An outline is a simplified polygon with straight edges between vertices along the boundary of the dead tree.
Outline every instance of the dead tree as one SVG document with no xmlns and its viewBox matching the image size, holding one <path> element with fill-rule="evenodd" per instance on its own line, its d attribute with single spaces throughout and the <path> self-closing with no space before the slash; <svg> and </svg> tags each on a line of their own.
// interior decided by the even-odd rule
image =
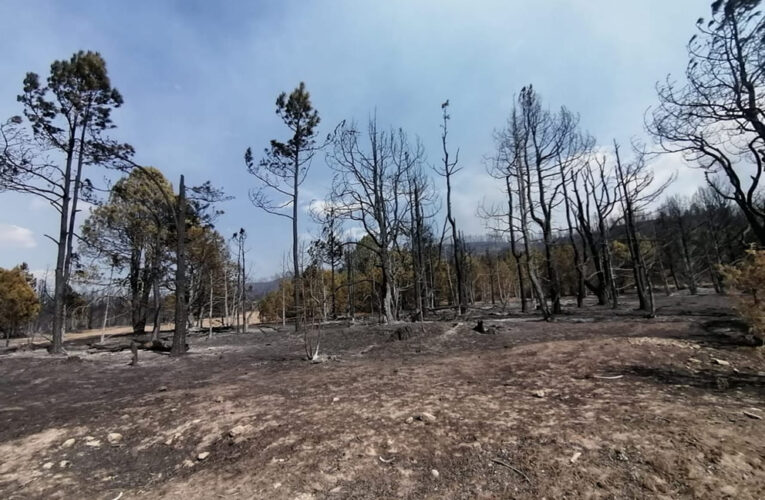
<svg viewBox="0 0 765 500">
<path fill-rule="evenodd" d="M 421 160 L 423 153 L 421 145 L 410 146 L 406 135 L 402 130 L 386 132 L 378 130 L 376 119 L 372 118 L 369 122 L 367 133 L 368 147 L 362 147 L 362 135 L 353 124 L 342 124 L 336 132 L 333 150 L 328 156 L 328 163 L 335 173 L 331 197 L 338 211 L 338 216 L 354 222 L 362 226 L 371 243 L 358 242 L 377 256 L 382 275 L 381 292 L 381 319 L 385 322 L 395 321 L 395 299 L 397 295 L 392 252 L 400 235 L 406 230 L 409 211 L 408 180 L 410 169 Z"/>
<path fill-rule="evenodd" d="M 553 218 L 559 206 L 564 203 L 569 215 L 567 183 L 572 172 L 585 155 L 590 143 L 582 139 L 578 131 L 578 117 L 564 108 L 556 114 L 542 108 L 541 100 L 531 85 L 523 88 L 513 111 L 506 130 L 497 135 L 498 153 L 491 171 L 493 176 L 503 180 L 508 197 L 507 224 L 513 253 L 517 262 L 522 298 L 524 298 L 523 273 L 520 266 L 521 259 L 525 256 L 526 270 L 539 306 L 546 317 L 561 312 L 561 287 L 558 268 L 552 253 L 557 242 L 554 233 Z M 532 221 L 537 226 L 542 238 L 547 283 L 545 288 L 536 274 L 529 250 L 532 233 L 529 225 Z M 569 218 L 569 236 L 574 249 L 575 265 L 580 279 L 578 295 L 580 299 L 584 296 L 584 255 L 579 254 L 579 250 L 573 237 L 573 227 Z M 516 244 L 516 227 L 520 232 L 523 243 L 523 252 Z M 548 312 L 546 304 L 548 294 L 552 303 L 552 310 Z M 526 305 L 522 299 L 522 309 Z"/>
<path fill-rule="evenodd" d="M 411 254 L 414 277 L 414 302 L 415 312 L 412 319 L 418 321 L 423 321 L 424 317 L 423 309 L 424 311 L 423 292 L 424 288 L 423 277 L 424 265 L 422 249 L 421 218 L 421 209 L 420 200 L 422 187 L 419 185 L 419 181 L 413 174 L 409 180 L 410 200 L 410 240 Z"/>
<path fill-rule="evenodd" d="M 697 220 L 700 225 L 698 236 L 698 243 L 703 249 L 711 278 L 718 293 L 725 293 L 724 281 L 720 271 L 720 266 L 734 262 L 742 252 L 745 246 L 742 236 L 749 226 L 743 216 L 730 201 L 721 196 L 712 188 L 707 186 L 698 189 L 692 199 L 691 211 L 693 218 Z"/>
<path fill-rule="evenodd" d="M 496 207 L 488 208 L 479 205 L 479 215 L 488 221 L 493 219 L 497 224 L 490 227 L 494 232 L 508 234 L 510 249 L 515 261 L 522 313 L 528 311 L 523 264 L 525 253 L 520 241 L 518 205 L 516 200 L 519 157 L 519 132 L 517 128 L 517 119 L 514 109 L 512 118 L 509 122 L 507 128 L 495 134 L 495 140 L 497 152 L 489 165 L 488 172 L 495 178 L 502 181 L 507 199 L 507 207 L 506 212 Z"/>
<path fill-rule="evenodd" d="M 574 171 L 571 184 L 574 200 L 574 211 L 577 221 L 576 227 L 581 237 L 586 243 L 593 257 L 593 264 L 595 268 L 594 281 L 590 279 L 585 280 L 585 285 L 598 297 L 598 304 L 605 305 L 610 300 L 612 308 L 618 307 L 618 297 L 613 270 L 611 254 L 610 224 L 608 220 L 615 208 L 618 199 L 615 178 L 607 169 L 607 158 L 591 155 L 589 161 L 578 171 Z"/>
<path fill-rule="evenodd" d="M 504 178 L 508 202 L 508 210 L 507 215 L 508 223 L 508 228 L 511 250 L 515 261 L 518 280 L 519 292 L 521 304 L 521 312 L 528 312 L 526 289 L 524 273 L 522 262 L 524 258 L 528 261 L 528 257 L 519 245 L 516 224 L 517 222 L 516 209 L 513 198 L 512 178 L 512 174 L 508 173 Z"/>
<path fill-rule="evenodd" d="M 558 163 L 565 144 L 569 141 L 570 135 L 575 134 L 578 119 L 564 108 L 558 113 L 553 113 L 542 108 L 541 100 L 531 85 L 523 88 L 519 97 L 520 122 L 525 130 L 524 135 L 525 140 L 521 158 L 525 179 L 526 199 L 529 218 L 540 228 L 544 246 L 549 295 L 552 303 L 552 314 L 562 313 L 560 300 L 561 296 L 559 274 L 552 252 L 555 244 L 553 233 L 553 213 L 562 201 L 562 182 Z"/>
<path fill-rule="evenodd" d="M 410 221 L 409 236 L 414 278 L 414 294 L 415 312 L 413 316 L 417 321 L 424 321 L 424 312 L 429 294 L 429 282 L 427 278 L 427 271 L 425 250 L 426 244 L 426 219 L 433 215 L 427 213 L 427 206 L 433 203 L 435 196 L 432 190 L 432 185 L 426 177 L 419 165 L 415 164 L 409 171 L 408 184 L 410 203 Z"/>
<path fill-rule="evenodd" d="M 528 150 L 530 146 L 530 133 L 526 121 L 525 114 L 521 108 L 519 117 L 519 108 L 514 106 L 508 128 L 507 158 L 513 160 L 508 165 L 510 176 L 515 179 L 516 185 L 508 189 L 508 202 L 512 205 L 511 193 L 515 190 L 518 200 L 518 219 L 523 248 L 523 258 L 526 273 L 529 277 L 532 291 L 537 303 L 537 307 L 541 312 L 545 320 L 552 320 L 552 313 L 547 301 L 547 297 L 536 269 L 530 250 L 532 235 L 529 225 L 529 221 L 532 210 L 530 169 L 528 167 Z M 514 212 L 510 205 L 510 214 Z M 510 227 L 514 226 L 511 220 Z M 523 102 L 521 97 L 519 104 Z"/>
<path fill-rule="evenodd" d="M 286 270 L 287 266 L 286 261 L 287 257 L 288 256 L 284 255 L 282 261 L 282 266 L 281 281 L 280 288 L 282 289 L 281 300 L 281 310 L 282 326 L 286 326 L 286 296 L 284 282 L 286 278 L 287 274 Z"/>
<path fill-rule="evenodd" d="M 693 229 L 691 223 L 688 219 L 689 211 L 685 201 L 676 196 L 673 196 L 665 201 L 663 205 L 659 208 L 661 218 L 665 221 L 671 224 L 670 231 L 665 235 L 667 239 L 665 243 L 670 245 L 677 243 L 678 252 L 683 266 L 683 274 L 690 294 L 695 296 L 698 292 L 695 264 L 695 259 L 692 254 L 693 250 L 691 247 L 692 233 Z"/>
<path fill-rule="evenodd" d="M 349 240 L 344 243 L 344 253 L 347 278 L 347 282 L 348 306 L 347 313 L 350 319 L 351 323 L 355 323 L 355 289 L 354 272 L 355 268 L 354 251 L 352 247 L 353 242 Z"/>
<path fill-rule="evenodd" d="M 451 184 L 453 176 L 459 172 L 462 168 L 457 166 L 459 159 L 459 150 L 458 148 L 452 161 L 447 146 L 447 140 L 448 130 L 447 125 L 450 118 L 448 113 L 449 99 L 441 105 L 443 122 L 441 126 L 442 131 L 441 138 L 442 150 L 443 154 L 441 167 L 435 169 L 436 173 L 445 179 L 447 188 L 446 195 L 446 207 L 447 211 L 446 218 L 451 228 L 453 261 L 455 269 L 456 279 L 457 310 L 459 315 L 465 314 L 467 308 L 465 292 L 464 260 L 455 218 L 453 214 L 451 200 L 452 188 Z"/>
<path fill-rule="evenodd" d="M 646 155 L 644 151 L 635 146 L 635 158 L 630 162 L 622 162 L 618 143 L 614 141 L 614 154 L 616 161 L 616 179 L 620 194 L 619 202 L 621 206 L 628 246 L 633 264 L 633 270 L 640 309 L 648 312 L 649 317 L 655 316 L 655 306 L 650 272 L 641 244 L 641 235 L 637 228 L 638 214 L 660 197 L 666 188 L 674 180 L 674 176 L 659 186 L 654 185 L 654 173 L 646 161 Z"/>
<path fill-rule="evenodd" d="M 239 333 L 245 333 L 247 328 L 246 303 L 246 256 L 245 243 L 247 236 L 246 231 L 241 227 L 240 230 L 232 235 L 232 239 L 236 245 L 237 261 L 236 268 L 237 272 L 236 281 L 236 291 L 234 300 L 236 305 L 235 319 L 236 331 Z"/>
<path fill-rule="evenodd" d="M 187 306 L 188 302 L 187 291 L 186 258 L 186 243 L 187 203 L 184 176 L 180 175 L 179 192 L 174 210 L 176 233 L 176 245 L 175 302 L 174 333 L 171 351 L 171 355 L 176 356 L 184 354 L 187 349 L 186 341 L 187 325 Z"/>
<path fill-rule="evenodd" d="M 572 248 L 573 258 L 573 265 L 576 271 L 577 279 L 577 307 L 581 309 L 586 293 L 586 284 L 585 267 L 587 259 L 587 248 L 585 244 L 579 245 L 575 236 L 573 219 L 574 209 L 569 190 L 575 182 L 575 174 L 582 166 L 587 164 L 594 142 L 593 138 L 576 133 L 564 137 L 563 147 L 558 156 L 558 163 L 564 203 L 564 209 L 569 241 Z"/>
<path fill-rule="evenodd" d="M 679 84 L 668 78 L 657 86 L 659 104 L 648 116 L 648 129 L 666 152 L 681 152 L 689 162 L 705 170 L 708 183 L 720 195 L 736 204 L 746 219 L 760 244 L 765 244 L 765 212 L 759 195 L 765 159 L 765 72 L 763 68 L 763 35 L 765 31 L 765 21 L 758 0 L 717 0 L 712 3 L 712 16 L 710 20 L 699 19 L 697 25 L 698 33 L 692 37 L 687 46 L 689 61 L 685 71 L 685 81 Z"/>
</svg>

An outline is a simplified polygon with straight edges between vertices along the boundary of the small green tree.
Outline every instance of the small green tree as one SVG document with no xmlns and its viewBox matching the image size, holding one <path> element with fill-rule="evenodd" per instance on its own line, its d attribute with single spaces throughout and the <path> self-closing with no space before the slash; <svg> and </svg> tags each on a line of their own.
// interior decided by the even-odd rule
<svg viewBox="0 0 765 500">
<path fill-rule="evenodd" d="M 322 226 L 320 238 L 312 242 L 309 253 L 313 259 L 323 264 L 329 264 L 331 273 L 330 279 L 331 301 L 331 316 L 334 320 L 337 316 L 337 301 L 336 270 L 342 262 L 344 254 L 343 251 L 343 245 L 340 235 L 341 229 L 339 220 L 337 216 L 335 208 L 330 204 L 326 209 L 319 211 L 314 211 L 312 215 L 318 223 Z"/>
<path fill-rule="evenodd" d="M 6 345 L 8 347 L 10 338 L 18 334 L 21 327 L 34 318 L 40 310 L 39 300 L 32 284 L 33 278 L 26 271 L 26 266 L 22 265 L 9 270 L 0 268 L 0 330 L 5 333 Z"/>
<path fill-rule="evenodd" d="M 143 334 L 147 322 L 149 297 L 153 288 L 155 296 L 155 307 L 158 301 L 159 287 L 168 258 L 169 243 L 169 229 L 173 216 L 164 199 L 173 199 L 172 187 L 159 170 L 151 167 L 132 170 L 128 176 L 117 181 L 111 190 L 108 201 L 94 210 L 83 225 L 80 252 L 94 257 L 119 270 L 127 269 L 127 283 L 130 294 L 133 332 L 137 334 Z"/>
<path fill-rule="evenodd" d="M 744 259 L 736 265 L 722 266 L 721 271 L 726 281 L 726 285 L 740 293 L 736 298 L 736 309 L 741 317 L 748 322 L 752 331 L 762 344 L 765 339 L 765 302 L 763 298 L 765 294 L 765 250 L 749 249 Z"/>
</svg>

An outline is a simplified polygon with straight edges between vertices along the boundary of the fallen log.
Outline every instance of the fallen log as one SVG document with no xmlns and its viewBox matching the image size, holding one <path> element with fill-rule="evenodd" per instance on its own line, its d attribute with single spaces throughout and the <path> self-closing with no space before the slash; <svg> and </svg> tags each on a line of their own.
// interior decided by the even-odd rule
<svg viewBox="0 0 765 500">
<path fill-rule="evenodd" d="M 97 351 L 114 352 L 119 352 L 125 350 L 133 350 L 133 345 L 135 345 L 135 349 L 146 350 L 157 352 L 170 352 L 172 347 L 171 344 L 155 340 L 141 342 L 137 341 L 132 341 L 129 343 L 122 343 L 114 345 L 95 343 L 89 345 L 89 348 Z"/>
<path fill-rule="evenodd" d="M 90 350 L 98 351 L 111 352 L 118 352 L 130 348 L 130 345 L 128 344 L 106 345 L 104 344 L 93 343 L 88 345 Z"/>
</svg>

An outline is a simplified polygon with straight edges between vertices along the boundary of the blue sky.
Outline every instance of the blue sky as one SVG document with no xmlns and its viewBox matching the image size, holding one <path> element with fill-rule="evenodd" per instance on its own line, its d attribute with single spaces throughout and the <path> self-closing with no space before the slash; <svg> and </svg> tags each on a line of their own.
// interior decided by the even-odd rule
<svg viewBox="0 0 765 500">
<path fill-rule="evenodd" d="M 242 153 L 249 146 L 259 153 L 271 138 L 284 138 L 285 131 L 274 113 L 275 96 L 304 80 L 322 117 L 321 133 L 328 133 L 343 118 L 363 122 L 375 109 L 380 124 L 401 127 L 422 139 L 432 163 L 439 162 L 440 103 L 449 98 L 451 103 L 450 141 L 460 147 L 461 171 L 454 197 L 456 219 L 467 234 L 483 233 L 482 223 L 474 214 L 479 200 L 500 200 L 501 190 L 485 173 L 483 159 L 493 148 L 492 131 L 503 126 L 514 97 L 522 86 L 531 82 L 551 107 L 566 106 L 582 115 L 582 125 L 604 145 L 643 136 L 643 112 L 655 102 L 654 83 L 669 74 L 681 75 L 687 60 L 685 44 L 693 33 L 696 18 L 708 15 L 708 0 L 667 0 L 424 1 L 200 1 L 58 1 L 1 0 L 0 29 L 6 39 L 0 78 L 0 119 L 21 113 L 15 99 L 27 70 L 46 76 L 50 63 L 81 49 L 100 51 L 106 60 L 113 84 L 122 92 L 126 103 L 116 114 L 114 136 L 135 146 L 139 162 L 160 168 L 174 184 L 182 172 L 191 184 L 210 180 L 236 198 L 221 205 L 226 212 L 216 225 L 225 236 L 243 226 L 249 233 L 250 274 L 268 278 L 281 270 L 282 254 L 290 249 L 289 221 L 257 211 L 246 195 L 255 180 L 245 170 Z M 26 260 L 35 271 L 54 265 L 55 248 L 43 235 L 55 231 L 55 213 L 42 202 L 28 196 L 0 192 L 0 267 L 9 267 Z M 672 191 L 690 195 L 702 181 L 699 172 L 683 166 L 678 157 L 664 156 L 655 162 L 659 177 L 680 173 Z M 301 206 L 325 196 L 331 175 L 319 155 L 304 186 Z M 315 232 L 305 215 L 301 229 L 304 238 Z"/>
</svg>

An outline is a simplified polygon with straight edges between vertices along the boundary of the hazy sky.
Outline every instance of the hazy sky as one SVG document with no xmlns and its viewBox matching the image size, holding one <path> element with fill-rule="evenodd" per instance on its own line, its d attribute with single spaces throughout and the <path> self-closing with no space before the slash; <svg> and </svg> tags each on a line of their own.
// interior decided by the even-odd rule
<svg viewBox="0 0 765 500">
<path fill-rule="evenodd" d="M 450 136 L 464 167 L 456 181 L 454 200 L 457 223 L 470 235 L 485 231 L 475 212 L 479 200 L 501 199 L 500 187 L 485 174 L 483 158 L 493 151 L 492 131 L 503 126 L 515 95 L 521 87 L 531 82 L 551 107 L 564 105 L 581 114 L 583 124 L 603 145 L 642 136 L 644 111 L 655 102 L 654 83 L 669 73 L 681 75 L 687 60 L 685 47 L 698 17 L 708 15 L 709 0 L 643 0 L 351 1 L 214 1 L 200 0 L 62 1 L 0 0 L 0 30 L 6 40 L 0 75 L 0 120 L 22 112 L 15 99 L 27 70 L 47 76 L 50 63 L 82 49 L 99 51 L 105 57 L 113 84 L 122 92 L 126 103 L 115 114 L 114 136 L 135 146 L 138 162 L 159 167 L 174 184 L 183 172 L 191 185 L 209 180 L 236 198 L 221 205 L 226 212 L 215 224 L 226 237 L 242 226 L 249 232 L 251 275 L 266 278 L 280 271 L 282 255 L 291 246 L 288 220 L 257 211 L 246 196 L 255 179 L 244 170 L 243 153 L 247 146 L 260 153 L 270 138 L 285 138 L 285 130 L 274 113 L 275 96 L 304 80 L 322 119 L 321 134 L 330 132 L 342 118 L 364 122 L 375 109 L 380 124 L 401 127 L 424 140 L 430 163 L 439 162 L 440 103 L 450 98 Z M 55 247 L 43 234 L 53 234 L 57 223 L 53 209 L 33 197 L 0 192 L 0 268 L 26 261 L 36 271 L 55 264 Z M 662 157 L 655 165 L 661 178 L 680 170 L 673 191 L 691 195 L 703 178 L 674 157 Z M 301 206 L 325 196 L 330 178 L 323 156 L 318 155 L 304 187 Z M 305 215 L 301 230 L 305 238 L 316 232 Z"/>
</svg>

